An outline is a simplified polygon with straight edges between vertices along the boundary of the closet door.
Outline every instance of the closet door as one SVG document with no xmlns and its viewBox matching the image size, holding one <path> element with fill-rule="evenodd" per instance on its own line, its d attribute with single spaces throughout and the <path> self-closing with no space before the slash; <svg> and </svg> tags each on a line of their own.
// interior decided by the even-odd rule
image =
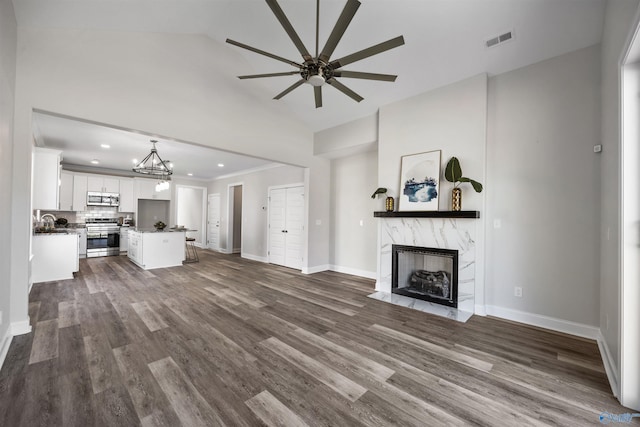
<svg viewBox="0 0 640 427">
<path fill-rule="evenodd" d="M 271 189 L 269 193 L 269 262 L 288 267 L 298 269 L 302 269 L 302 244 L 304 225 L 304 186 L 299 186 L 285 188 Z"/>
</svg>

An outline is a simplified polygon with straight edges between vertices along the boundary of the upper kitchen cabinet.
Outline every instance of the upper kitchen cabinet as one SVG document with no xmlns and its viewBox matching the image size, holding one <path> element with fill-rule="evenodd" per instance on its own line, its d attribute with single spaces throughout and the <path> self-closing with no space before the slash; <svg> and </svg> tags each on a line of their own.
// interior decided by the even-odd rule
<svg viewBox="0 0 640 427">
<path fill-rule="evenodd" d="M 59 203 L 59 209 L 65 211 L 73 211 L 73 181 L 74 177 L 72 173 L 67 171 L 61 171 L 60 176 Z"/>
<path fill-rule="evenodd" d="M 157 181 L 153 179 L 137 178 L 134 179 L 135 193 L 135 200 L 143 199 L 170 200 L 171 196 L 171 188 L 160 191 L 156 191 L 156 187 Z"/>
<path fill-rule="evenodd" d="M 119 209 L 120 212 L 136 212 L 135 206 L 136 207 L 134 192 L 134 179 L 120 179 L 119 181 L 120 197 L 119 204 L 120 202 Z"/>
<path fill-rule="evenodd" d="M 84 175 L 74 174 L 73 205 L 73 211 L 86 211 L 87 209 L 88 176 Z"/>
<path fill-rule="evenodd" d="M 59 210 L 59 187 L 60 173 L 61 169 L 60 164 L 62 157 L 62 152 L 58 150 L 34 147 L 33 154 L 33 176 L 32 209 L 55 210 Z"/>
<path fill-rule="evenodd" d="M 87 191 L 95 192 L 108 193 L 119 193 L 120 191 L 119 184 L 120 186 L 120 180 L 116 178 L 112 178 L 101 176 L 88 176 L 88 184 Z"/>
</svg>

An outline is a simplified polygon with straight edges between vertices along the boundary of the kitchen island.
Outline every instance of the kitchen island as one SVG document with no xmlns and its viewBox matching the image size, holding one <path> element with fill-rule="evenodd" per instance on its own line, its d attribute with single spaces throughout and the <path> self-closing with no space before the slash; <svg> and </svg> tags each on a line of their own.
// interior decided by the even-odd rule
<svg viewBox="0 0 640 427">
<path fill-rule="evenodd" d="M 181 265 L 185 258 L 185 232 L 172 230 L 158 231 L 154 229 L 129 229 L 129 243 L 127 255 L 129 259 L 137 265 L 146 270 L 160 268 L 172 267 Z"/>
</svg>

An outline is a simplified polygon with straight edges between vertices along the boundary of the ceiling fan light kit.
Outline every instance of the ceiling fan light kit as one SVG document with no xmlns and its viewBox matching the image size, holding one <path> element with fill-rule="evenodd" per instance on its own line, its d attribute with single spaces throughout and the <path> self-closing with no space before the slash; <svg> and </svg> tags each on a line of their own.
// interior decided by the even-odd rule
<svg viewBox="0 0 640 427">
<path fill-rule="evenodd" d="M 268 5 L 303 58 L 303 62 L 299 63 L 230 39 L 225 40 L 230 44 L 268 57 L 289 64 L 298 70 L 285 72 L 239 76 L 240 79 L 246 79 L 300 75 L 301 79 L 297 81 L 273 98 L 280 99 L 304 83 L 314 86 L 315 108 L 322 108 L 322 86 L 326 83 L 358 102 L 365 99 L 340 82 L 335 78 L 351 78 L 392 82 L 396 80 L 396 75 L 349 71 L 340 69 L 344 66 L 405 44 L 403 36 L 399 36 L 341 58 L 331 61 L 330 58 L 354 16 L 361 4 L 358 0 L 348 0 L 325 44 L 322 51 L 318 52 L 319 42 L 319 0 L 316 3 L 316 31 L 315 56 L 311 55 L 304 45 L 284 12 L 276 0 L 265 0 Z"/>
</svg>

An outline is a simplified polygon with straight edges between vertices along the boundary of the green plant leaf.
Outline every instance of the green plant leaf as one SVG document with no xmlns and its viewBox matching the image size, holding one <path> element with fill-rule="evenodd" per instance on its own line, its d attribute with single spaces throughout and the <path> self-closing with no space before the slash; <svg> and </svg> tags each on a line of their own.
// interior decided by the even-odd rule
<svg viewBox="0 0 640 427">
<path fill-rule="evenodd" d="M 450 182 L 459 182 L 462 175 L 461 167 L 459 161 L 456 157 L 452 157 L 447 164 L 445 170 L 445 179 Z"/>
<path fill-rule="evenodd" d="M 475 191 L 479 193 L 482 192 L 483 189 L 483 185 L 480 183 L 474 180 L 469 179 L 469 181 L 473 187 Z"/>
<path fill-rule="evenodd" d="M 383 194 L 387 192 L 387 188 L 381 187 L 377 189 L 376 189 L 374 193 L 372 194 L 371 198 L 373 199 L 379 194 Z"/>
</svg>

